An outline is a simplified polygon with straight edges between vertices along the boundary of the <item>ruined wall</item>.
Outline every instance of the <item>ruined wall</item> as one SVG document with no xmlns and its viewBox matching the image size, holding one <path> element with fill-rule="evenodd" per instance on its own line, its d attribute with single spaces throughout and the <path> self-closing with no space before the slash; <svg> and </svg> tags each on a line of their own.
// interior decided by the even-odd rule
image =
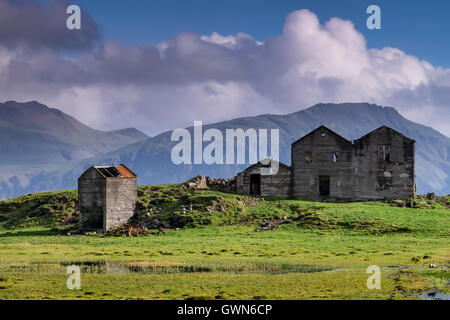
<svg viewBox="0 0 450 320">
<path fill-rule="evenodd" d="M 134 215 L 136 207 L 137 197 L 137 178 L 121 178 L 123 177 L 113 178 L 109 177 L 106 181 L 106 204 L 104 220 L 104 225 L 105 231 L 123 224 L 127 223 L 130 218 Z"/>
<path fill-rule="evenodd" d="M 325 127 L 322 126 L 292 144 L 291 153 L 291 168 L 280 165 L 280 172 L 274 176 L 261 176 L 261 196 L 274 195 L 295 198 L 309 198 L 313 200 L 367 200 L 404 199 L 413 198 L 415 191 L 415 174 L 414 170 L 415 142 L 396 131 L 385 126 L 379 128 L 352 143 Z M 261 165 L 256 164 L 236 176 L 237 190 L 239 194 L 250 194 L 251 175 L 259 173 Z M 322 194 L 325 186 L 326 194 Z"/>
<path fill-rule="evenodd" d="M 355 141 L 355 163 L 354 167 L 355 181 L 355 197 L 360 200 L 389 199 L 406 199 L 414 196 L 415 175 L 414 170 L 414 141 L 387 127 L 383 127 Z M 380 161 L 379 146 L 389 146 L 388 158 L 387 161 Z"/>
<path fill-rule="evenodd" d="M 349 199 L 353 198 L 353 180 L 352 169 L 353 151 L 351 142 L 346 140 L 324 127 L 321 127 L 292 145 L 291 158 L 292 186 L 292 198 L 302 198 L 306 197 L 315 200 L 332 199 Z M 329 176 L 329 196 L 320 196 L 319 191 L 319 176 Z M 307 161 L 307 154 L 312 157 L 310 162 Z"/>
<path fill-rule="evenodd" d="M 284 198 L 288 198 L 290 195 L 291 173 L 289 167 L 279 163 L 279 169 L 277 174 L 267 175 L 261 175 L 261 185 L 260 183 L 261 191 L 261 196 L 272 196 L 270 195 L 278 196 Z M 245 195 L 250 195 L 250 176 L 253 174 L 261 174 L 260 168 L 263 166 L 259 163 L 250 167 L 243 172 L 239 173 L 236 178 L 237 189 L 237 193 Z"/>
<path fill-rule="evenodd" d="M 106 197 L 106 182 L 104 177 L 93 168 L 89 168 L 78 180 L 78 201 L 80 209 L 80 229 L 84 230 L 95 229 L 103 229 L 103 214 L 106 202 L 105 195 Z"/>
</svg>

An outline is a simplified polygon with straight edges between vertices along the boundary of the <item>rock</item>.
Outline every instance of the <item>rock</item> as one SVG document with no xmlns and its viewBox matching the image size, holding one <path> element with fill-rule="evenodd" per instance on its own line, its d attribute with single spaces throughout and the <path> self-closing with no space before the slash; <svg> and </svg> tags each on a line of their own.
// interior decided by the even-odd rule
<svg viewBox="0 0 450 320">
<path fill-rule="evenodd" d="M 430 264 L 429 267 L 432 268 L 436 268 L 436 265 L 434 264 Z"/>
<path fill-rule="evenodd" d="M 207 187 L 207 182 L 206 177 L 202 175 L 198 175 L 197 177 L 193 178 L 185 183 L 184 187 L 190 189 L 206 189 Z"/>
<path fill-rule="evenodd" d="M 226 192 L 236 192 L 236 179 L 215 179 L 208 177 L 203 176 L 199 175 L 196 177 L 191 179 L 184 184 L 182 188 L 189 189 L 205 189 L 209 188 L 217 191 Z"/>
<path fill-rule="evenodd" d="M 281 219 L 277 219 L 269 221 L 264 222 L 260 224 L 261 229 L 256 231 L 268 231 L 272 230 L 276 228 L 282 224 L 288 223 L 288 218 L 286 215 L 285 217 Z"/>
<path fill-rule="evenodd" d="M 427 193 L 427 196 L 426 196 L 428 200 L 436 200 L 436 196 L 435 193 Z"/>
<path fill-rule="evenodd" d="M 406 207 L 406 203 L 404 201 L 400 200 L 394 200 L 391 202 L 391 206 L 402 207 Z"/>
<path fill-rule="evenodd" d="M 170 227 L 170 226 L 167 222 L 163 222 L 160 224 L 161 228 L 165 229 L 169 229 Z"/>
</svg>

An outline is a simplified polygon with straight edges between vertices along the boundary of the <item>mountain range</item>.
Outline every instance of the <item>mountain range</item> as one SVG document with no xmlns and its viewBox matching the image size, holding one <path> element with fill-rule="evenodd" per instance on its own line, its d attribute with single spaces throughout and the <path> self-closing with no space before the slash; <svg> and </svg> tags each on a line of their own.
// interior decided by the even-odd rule
<svg viewBox="0 0 450 320">
<path fill-rule="evenodd" d="M 101 131 L 88 127 L 72 117 L 57 109 L 50 108 L 35 101 L 24 103 L 12 101 L 0 103 L 0 198 L 19 195 L 25 192 L 32 192 L 63 187 L 55 182 L 51 175 L 48 181 L 37 181 L 41 175 L 58 172 L 77 165 L 80 161 L 98 156 L 145 139 L 150 138 L 136 129 L 130 128 L 113 131 Z M 43 187 L 38 186 L 43 182 Z M 74 186 L 73 182 L 70 187 Z"/>
<path fill-rule="evenodd" d="M 0 198 L 11 197 L 26 193 L 49 190 L 76 188 L 77 179 L 82 172 L 91 165 L 107 165 L 124 163 L 137 173 L 139 184 L 157 184 L 182 182 L 198 174 L 227 178 L 234 176 L 248 165 L 174 165 L 171 160 L 171 151 L 176 142 L 171 141 L 171 130 L 152 137 L 132 128 L 106 132 L 93 129 L 83 124 L 72 117 L 56 109 L 52 109 L 36 102 L 20 103 L 10 101 L 0 105 Z M 405 118 L 392 107 L 384 107 L 366 103 L 345 103 L 341 104 L 318 104 L 307 109 L 285 115 L 274 115 L 268 114 L 225 121 L 202 126 L 204 131 L 210 128 L 219 129 L 225 135 L 225 129 L 279 129 L 280 141 L 280 161 L 290 165 L 290 144 L 321 125 L 325 125 L 349 140 L 358 138 L 382 125 L 386 125 L 416 140 L 416 181 L 419 193 L 434 192 L 441 194 L 450 194 L 450 138 L 429 127 L 415 123 Z M 188 128 L 192 135 L 193 127 Z"/>
</svg>

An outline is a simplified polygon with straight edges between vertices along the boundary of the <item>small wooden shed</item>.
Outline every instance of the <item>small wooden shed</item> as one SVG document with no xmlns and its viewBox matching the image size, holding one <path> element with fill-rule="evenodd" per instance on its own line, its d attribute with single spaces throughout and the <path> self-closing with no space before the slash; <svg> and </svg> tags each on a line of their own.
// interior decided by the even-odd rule
<svg viewBox="0 0 450 320">
<path fill-rule="evenodd" d="M 137 198 L 137 175 L 126 166 L 122 164 L 118 166 L 93 166 L 86 170 L 78 179 L 78 197 L 80 212 L 80 229 L 84 231 L 91 230 L 101 230 L 105 232 L 112 228 L 125 224 L 135 213 Z"/>
</svg>

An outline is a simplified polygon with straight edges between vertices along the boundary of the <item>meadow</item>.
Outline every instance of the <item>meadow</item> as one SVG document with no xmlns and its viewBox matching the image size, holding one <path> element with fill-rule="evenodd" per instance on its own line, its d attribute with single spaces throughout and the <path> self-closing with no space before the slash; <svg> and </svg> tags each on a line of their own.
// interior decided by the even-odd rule
<svg viewBox="0 0 450 320">
<path fill-rule="evenodd" d="M 321 203 L 304 200 L 283 200 L 275 198 L 254 198 L 208 190 L 192 190 L 180 185 L 144 186 L 139 188 L 138 212 L 132 224 L 148 226 L 147 234 L 124 233 L 118 230 L 105 234 L 97 233 L 77 234 L 76 190 L 33 194 L 0 202 L 0 299 L 296 299 L 419 299 L 418 294 L 438 291 L 442 294 L 449 294 L 450 264 L 450 202 L 448 198 L 438 202 L 421 198 L 400 202 Z M 68 290 L 66 283 L 68 276 L 66 270 L 69 265 L 78 265 L 81 269 L 81 290 Z M 381 289 L 369 289 L 366 284 L 368 277 L 366 270 L 371 264 L 381 267 Z"/>
</svg>

